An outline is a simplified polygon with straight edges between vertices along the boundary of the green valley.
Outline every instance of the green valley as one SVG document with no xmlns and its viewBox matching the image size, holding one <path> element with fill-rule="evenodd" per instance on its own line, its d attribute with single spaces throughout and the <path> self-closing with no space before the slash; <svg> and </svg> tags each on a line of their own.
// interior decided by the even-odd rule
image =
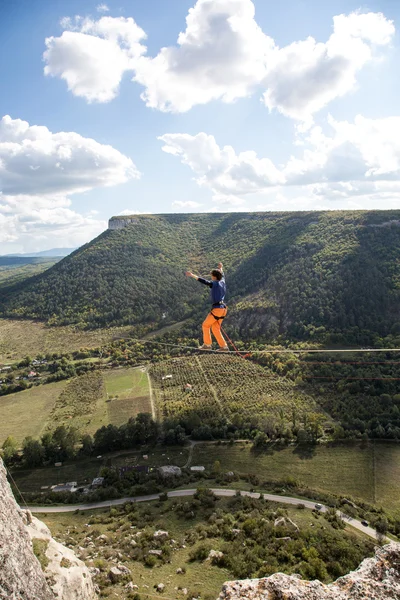
<svg viewBox="0 0 400 600">
<path fill-rule="evenodd" d="M 385 338 L 388 345 L 396 344 L 400 330 L 400 271 L 400 242 L 399 211 L 332 212 L 165 215 L 139 215 L 123 229 L 110 229 L 63 260 L 45 273 L 0 292 L 1 314 L 6 317 L 34 318 L 58 325 L 74 324 L 90 328 L 130 324 L 142 335 L 151 330 L 191 317 L 196 319 L 205 306 L 203 290 L 183 276 L 187 268 L 206 274 L 220 259 L 225 264 L 229 289 L 230 327 L 242 339 L 286 340 L 293 339 L 343 343 L 374 344 Z"/>
</svg>

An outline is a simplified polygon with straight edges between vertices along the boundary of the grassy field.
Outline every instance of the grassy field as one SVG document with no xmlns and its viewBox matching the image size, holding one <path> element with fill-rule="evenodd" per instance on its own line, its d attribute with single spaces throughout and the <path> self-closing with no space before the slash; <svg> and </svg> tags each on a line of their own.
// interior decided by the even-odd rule
<svg viewBox="0 0 400 600">
<path fill-rule="evenodd" d="M 364 448 L 356 445 L 334 446 L 317 446 L 312 454 L 303 453 L 293 446 L 287 448 L 271 447 L 271 451 L 255 454 L 249 445 L 244 444 L 226 445 L 202 444 L 196 445 L 193 452 L 192 463 L 209 467 L 219 460 L 224 471 L 232 470 L 242 473 L 251 473 L 257 475 L 260 480 L 281 480 L 289 476 L 314 489 L 338 494 L 349 495 L 357 499 L 381 506 L 400 515 L 400 446 L 395 444 L 376 444 L 374 461 L 374 448 L 372 444 Z"/>
<path fill-rule="evenodd" d="M 193 562 L 188 559 L 192 549 L 204 543 L 201 539 L 192 543 L 187 537 L 189 533 L 193 535 L 197 528 L 208 527 L 213 509 L 198 513 L 192 518 L 184 517 L 176 508 L 188 501 L 183 498 L 163 503 L 151 502 L 132 508 L 108 511 L 94 511 L 90 513 L 38 515 L 49 527 L 56 540 L 82 547 L 86 547 L 85 537 L 90 536 L 95 539 L 102 534 L 107 535 L 108 541 L 104 550 L 97 541 L 97 547 L 83 551 L 83 558 L 88 565 L 98 565 L 106 575 L 113 562 L 114 554 L 120 551 L 124 564 L 131 570 L 133 583 L 139 586 L 138 593 L 142 599 L 151 599 L 158 596 L 154 589 L 161 581 L 165 586 L 163 596 L 169 600 L 181 600 L 185 597 L 182 589 L 186 588 L 188 598 L 200 596 L 204 600 L 212 600 L 217 597 L 225 581 L 236 579 L 228 568 L 222 568 L 212 564 L 207 560 Z M 176 540 L 168 562 L 157 561 L 153 568 L 146 567 L 141 560 L 134 560 L 130 557 L 129 538 L 137 531 L 149 532 L 151 541 L 151 532 L 159 529 L 168 531 L 169 535 L 166 546 L 171 538 Z M 312 531 L 318 537 L 319 532 L 337 534 L 333 531 L 332 526 L 323 516 L 315 516 L 309 511 L 300 511 L 292 507 L 284 513 L 298 525 L 302 531 Z M 122 584 L 108 585 L 104 586 L 100 584 L 104 598 L 127 597 Z M 372 552 L 368 541 L 353 536 L 349 538 L 347 532 L 342 532 L 342 539 L 364 547 L 364 556 Z M 220 516 L 232 512 L 230 500 L 219 498 L 213 510 L 218 510 Z M 223 547 L 224 540 L 217 536 L 206 539 L 206 544 L 217 550 Z M 134 510 L 132 514 L 137 515 L 137 526 L 131 527 L 129 510 Z M 282 565 L 274 568 L 278 571 L 286 570 Z M 273 510 L 277 510 L 280 505 L 272 503 Z M 246 515 L 251 516 L 251 509 L 246 509 Z M 184 573 L 176 573 L 183 568 Z M 100 561 L 95 557 L 102 557 Z"/>
<path fill-rule="evenodd" d="M 0 446 L 9 434 L 21 442 L 26 436 L 39 437 L 45 430 L 51 430 L 60 425 L 77 427 L 81 433 L 93 433 L 102 426 L 110 423 L 119 425 L 140 412 L 151 412 L 149 389 L 147 374 L 140 369 L 131 368 L 105 372 L 99 371 L 91 372 L 71 380 L 36 386 L 22 392 L 0 397 Z M 111 389 L 118 397 L 106 398 Z"/>
<path fill-rule="evenodd" d="M 376 502 L 381 505 L 396 510 L 400 514 L 400 446 L 396 444 L 376 444 L 374 450 L 374 468 L 375 492 Z"/>
<path fill-rule="evenodd" d="M 35 357 L 39 354 L 52 353 L 65 353 L 74 351 L 84 347 L 90 348 L 102 346 L 115 339 L 128 336 L 130 327 L 118 327 L 92 331 L 80 331 L 71 326 L 65 327 L 47 327 L 42 323 L 25 320 L 16 320 L 0 319 L 0 363 L 15 362 L 28 355 Z"/>
<path fill-rule="evenodd" d="M 59 396 L 67 385 L 67 381 L 63 381 L 46 385 L 34 387 L 28 390 L 5 396 L 0 397 L 0 446 L 7 437 L 11 434 L 19 443 L 27 436 L 38 437 L 45 431 L 46 427 L 50 420 L 50 416 Z"/>
<path fill-rule="evenodd" d="M 12 473 L 14 479 L 22 493 L 27 492 L 37 492 L 44 488 L 48 488 L 53 485 L 74 481 L 78 482 L 78 485 L 84 485 L 91 482 L 98 475 L 101 468 L 104 464 L 103 459 L 87 458 L 73 463 L 65 464 L 61 467 L 45 467 L 32 470 L 17 470 Z"/>
<path fill-rule="evenodd" d="M 105 373 L 103 377 L 107 396 L 107 406 L 109 421 L 116 425 L 120 425 L 128 421 L 129 418 L 141 412 L 151 412 L 149 385 L 148 377 L 145 370 L 140 368 L 136 369 L 121 369 Z"/>
<path fill-rule="evenodd" d="M 45 467 L 32 470 L 25 470 L 15 469 L 12 474 L 14 479 L 22 493 L 27 492 L 38 492 L 42 488 L 69 481 L 77 481 L 79 485 L 83 485 L 97 476 L 103 466 L 129 466 L 146 465 L 150 467 L 157 467 L 170 464 L 182 467 L 187 463 L 189 449 L 180 447 L 172 448 L 161 447 L 152 449 L 148 454 L 148 459 L 143 458 L 144 451 L 120 451 L 104 455 L 99 459 L 94 457 L 64 464 L 60 467 Z"/>
</svg>

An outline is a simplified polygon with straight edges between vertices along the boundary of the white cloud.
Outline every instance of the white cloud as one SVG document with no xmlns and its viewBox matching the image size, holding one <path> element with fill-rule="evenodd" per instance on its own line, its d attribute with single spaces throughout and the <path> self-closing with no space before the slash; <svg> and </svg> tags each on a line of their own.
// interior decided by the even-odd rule
<svg viewBox="0 0 400 600">
<path fill-rule="evenodd" d="M 94 213 L 84 216 L 72 209 L 70 196 L 99 187 L 113 186 L 141 176 L 131 160 L 110 146 L 100 144 L 93 139 L 85 138 L 74 132 L 65 132 L 53 133 L 43 126 L 30 126 L 27 122 L 6 116 L 0 122 L 0 241 L 4 243 L 18 240 L 29 249 L 40 240 L 52 240 L 50 248 L 53 243 L 72 245 L 81 243 L 100 233 L 107 226 L 103 221 L 94 218 Z"/>
<path fill-rule="evenodd" d="M 358 114 L 353 123 L 346 121 L 337 121 L 330 116 L 329 123 L 333 132 L 332 136 L 325 135 L 321 127 L 313 127 L 305 140 L 306 148 L 301 159 L 292 157 L 284 169 L 284 174 L 287 182 L 293 184 L 327 182 L 360 182 L 383 181 L 400 181 L 400 117 L 390 117 L 382 119 L 368 119 Z"/>
<path fill-rule="evenodd" d="M 112 186 L 141 176 L 131 160 L 109 145 L 103 145 L 90 138 L 85 138 L 74 132 L 63 132 L 53 133 L 43 126 L 31 126 L 25 121 L 14 119 L 7 115 L 0 120 L 0 175 L 1 189 L 4 194 L 34 194 L 77 193 L 97 187 Z"/>
<path fill-rule="evenodd" d="M 235 195 L 252 193 L 284 182 L 284 177 L 268 158 L 259 159 L 254 151 L 243 152 L 237 155 L 231 146 L 219 147 L 214 137 L 203 132 L 193 136 L 186 134 L 167 134 L 158 138 L 165 143 L 162 149 L 166 152 L 180 157 L 182 162 L 190 167 L 196 174 L 196 181 L 199 185 L 211 188 L 216 195 L 225 197 Z"/>
<path fill-rule="evenodd" d="M 269 158 L 259 158 L 253 150 L 237 154 L 231 146 L 220 147 L 213 136 L 202 133 L 193 136 L 186 134 L 165 134 L 159 138 L 164 144 L 163 151 L 177 157 L 194 172 L 197 184 L 212 190 L 214 199 L 220 204 L 240 205 L 243 195 L 269 192 L 275 186 L 282 186 L 287 189 L 298 186 L 307 190 L 307 197 L 311 194 L 314 202 L 318 199 L 336 201 L 371 195 L 389 202 L 391 198 L 398 201 L 400 197 L 400 117 L 391 117 L 383 119 L 369 119 L 358 115 L 352 123 L 329 118 L 330 135 L 324 134 L 322 127 L 313 127 L 303 136 L 298 155 L 290 157 L 286 164 L 278 169 Z"/>
<path fill-rule="evenodd" d="M 143 214 L 142 212 L 132 209 L 125 209 L 121 211 L 117 213 L 116 212 L 116 216 L 127 216 Z"/>
<path fill-rule="evenodd" d="M 102 13 L 110 12 L 108 11 L 110 10 L 106 3 L 101 3 L 102 4 L 98 4 L 96 7 L 97 12 Z"/>
<path fill-rule="evenodd" d="M 125 72 L 132 71 L 137 59 L 146 49 L 139 42 L 146 37 L 144 31 L 138 26 L 132 18 L 122 18 L 102 17 L 97 21 L 87 18 L 76 17 L 74 24 L 70 19 L 63 19 L 61 25 L 66 29 L 60 37 L 50 37 L 45 40 L 47 49 L 43 55 L 46 65 L 44 69 L 45 75 L 56 76 L 60 77 L 66 81 L 69 89 L 75 96 L 83 97 L 89 102 L 108 102 L 118 95 L 120 83 Z"/>
<path fill-rule="evenodd" d="M 142 96 L 148 106 L 165 111 L 185 112 L 197 104 L 204 104 L 216 99 L 228 102 L 251 95 L 265 78 L 267 57 L 274 48 L 274 41 L 268 36 L 264 34 L 254 19 L 255 11 L 254 4 L 249 0 L 198 0 L 194 7 L 190 9 L 186 21 L 186 31 L 179 33 L 178 46 L 163 48 L 155 58 L 141 57 L 136 68 L 135 80 L 145 86 L 145 91 Z"/>
<path fill-rule="evenodd" d="M 215 202 L 222 205 L 235 207 L 243 205 L 245 203 L 245 199 L 239 198 L 233 195 L 230 195 L 226 196 L 222 194 L 215 194 L 212 199 Z"/>
<path fill-rule="evenodd" d="M 69 208 L 71 202 L 68 198 L 60 196 L 42 196 L 18 195 L 12 196 L 0 194 L 0 243 L 16 243 L 21 250 L 28 251 L 37 249 L 41 250 L 47 247 L 78 245 L 86 242 L 100 233 L 107 227 L 107 223 L 92 216 L 84 216 Z"/>
<path fill-rule="evenodd" d="M 172 203 L 172 207 L 177 208 L 197 208 L 201 206 L 201 204 L 194 201 L 175 201 Z"/>
<path fill-rule="evenodd" d="M 326 43 L 317 43 L 311 36 L 307 40 L 295 42 L 285 47 L 275 50 L 270 57 L 266 79 L 267 90 L 263 97 L 266 106 L 271 110 L 275 108 L 285 115 L 300 120 L 310 120 L 311 116 L 333 100 L 346 94 L 356 88 L 356 75 L 360 69 L 373 59 L 375 46 L 389 45 L 395 31 L 393 22 L 388 20 L 380 13 L 352 13 L 334 17 L 334 31 Z"/>
<path fill-rule="evenodd" d="M 252 0 L 198 0 L 186 16 L 186 29 L 178 35 L 177 46 L 163 47 L 155 57 L 145 56 L 146 48 L 139 42 L 147 37 L 133 19 L 103 17 L 97 22 L 79 17 L 72 23 L 71 19 L 63 19 L 62 24 L 66 30 L 61 36 L 46 39 L 47 51 L 43 54 L 46 62 L 45 73 L 65 79 L 73 93 L 90 101 L 107 102 L 118 94 L 119 84 L 125 72 L 130 71 L 134 80 L 146 88 L 141 96 L 148 106 L 166 112 L 186 112 L 194 106 L 216 100 L 229 102 L 263 92 L 263 102 L 271 110 L 275 109 L 289 117 L 312 124 L 312 115 L 333 100 L 346 94 L 356 88 L 356 77 L 359 70 L 373 60 L 378 46 L 387 46 L 393 38 L 395 27 L 382 13 L 355 13 L 335 16 L 333 20 L 333 33 L 326 42 L 317 42 L 312 36 L 279 48 L 273 39 L 261 30 L 255 19 L 255 9 Z"/>
</svg>

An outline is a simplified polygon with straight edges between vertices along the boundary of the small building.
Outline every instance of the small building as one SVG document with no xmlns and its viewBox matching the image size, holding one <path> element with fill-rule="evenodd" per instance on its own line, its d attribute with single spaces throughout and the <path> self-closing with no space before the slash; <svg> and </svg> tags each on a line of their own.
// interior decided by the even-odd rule
<svg viewBox="0 0 400 600">
<path fill-rule="evenodd" d="M 2 366 L 4 367 L 0 367 L 0 372 L 7 372 L 12 370 L 12 367 L 10 366 Z"/>
<path fill-rule="evenodd" d="M 185 387 L 185 391 L 187 392 L 191 392 L 193 390 L 193 386 L 191 385 L 192 384 L 186 383 Z"/>
<path fill-rule="evenodd" d="M 205 467 L 203 466 L 194 466 L 190 467 L 190 470 L 194 472 L 203 472 L 205 471 Z"/>
<path fill-rule="evenodd" d="M 51 491 L 56 493 L 67 492 L 73 493 L 77 491 L 77 482 L 68 482 L 64 484 L 59 484 L 51 487 Z"/>
<path fill-rule="evenodd" d="M 34 371 L 30 371 L 28 375 L 28 378 L 33 378 L 38 377 L 38 373 Z"/>
<path fill-rule="evenodd" d="M 163 466 L 160 466 L 158 470 L 161 476 L 166 477 L 178 476 L 177 477 L 181 476 L 182 472 L 180 467 L 172 465 L 167 465 Z"/>
<path fill-rule="evenodd" d="M 163 376 L 162 378 L 163 382 L 164 380 L 168 380 L 172 379 L 172 374 L 168 374 L 170 375 Z"/>
<path fill-rule="evenodd" d="M 94 487 L 100 487 L 103 485 L 104 481 L 104 477 L 97 477 L 93 479 L 91 486 Z"/>
</svg>

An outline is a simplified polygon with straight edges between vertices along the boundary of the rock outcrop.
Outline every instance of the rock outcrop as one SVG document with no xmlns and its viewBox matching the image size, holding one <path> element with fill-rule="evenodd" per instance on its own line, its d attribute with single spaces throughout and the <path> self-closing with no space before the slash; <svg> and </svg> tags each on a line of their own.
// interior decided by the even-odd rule
<svg viewBox="0 0 400 600">
<path fill-rule="evenodd" d="M 0 458 L 0 599 L 15 600 L 54 600 L 55 596 L 51 591 L 47 583 L 40 564 L 33 552 L 32 545 L 19 508 L 16 503 L 8 483 L 3 463 Z"/>
<path fill-rule="evenodd" d="M 0 458 L 0 600 L 96 600 L 97 597 L 89 570 L 83 562 L 77 558 L 72 550 L 55 541 L 46 525 L 31 515 L 29 511 L 23 511 L 18 507 L 6 478 L 6 474 L 3 464 Z M 38 540 L 41 546 L 42 558 L 42 567 L 34 553 L 32 546 L 32 540 Z"/>
<path fill-rule="evenodd" d="M 45 576 L 55 597 L 60 600 L 96 600 L 97 596 L 89 569 L 84 562 L 78 559 L 74 551 L 58 542 L 53 539 L 50 531 L 46 525 L 28 512 L 24 517 L 28 519 L 27 530 L 31 540 L 39 539 L 44 540 L 47 544 L 45 554 L 48 563 L 44 571 Z"/>
<path fill-rule="evenodd" d="M 121 229 L 125 227 L 130 224 L 134 224 L 138 223 L 138 221 L 137 217 L 131 217 L 127 216 L 129 217 L 112 217 L 109 221 L 108 225 L 108 229 L 113 230 Z"/>
<path fill-rule="evenodd" d="M 358 569 L 328 585 L 323 584 L 318 581 L 306 581 L 297 576 L 290 576 L 278 573 L 267 578 L 232 581 L 224 584 L 219 600 L 344 600 L 400 600 L 400 544 L 394 542 L 376 550 L 376 556 L 364 560 Z"/>
</svg>

